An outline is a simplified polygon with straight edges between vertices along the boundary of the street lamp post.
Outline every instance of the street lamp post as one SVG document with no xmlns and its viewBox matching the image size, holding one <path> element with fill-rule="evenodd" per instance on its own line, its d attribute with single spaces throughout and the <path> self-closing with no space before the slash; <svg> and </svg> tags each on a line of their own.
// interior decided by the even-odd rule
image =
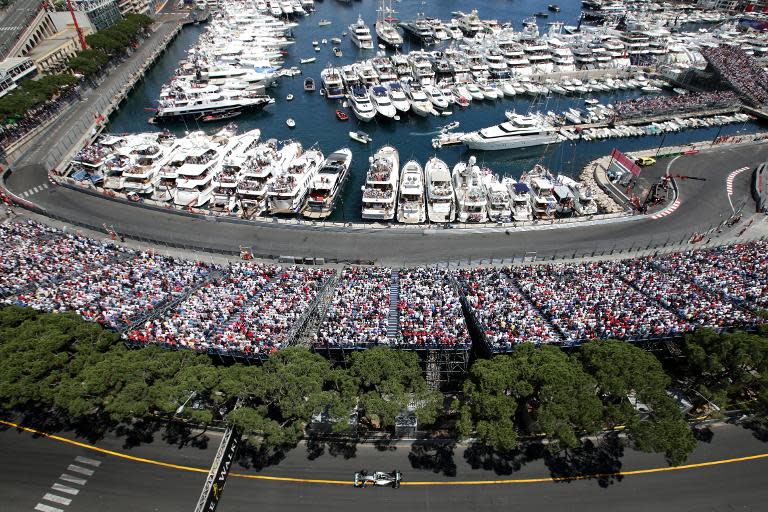
<svg viewBox="0 0 768 512">
<path fill-rule="evenodd" d="M 181 414 L 184 411 L 185 407 L 190 400 L 196 395 L 196 391 L 194 391 L 190 393 L 190 394 L 184 402 L 177 408 L 174 416 Z"/>
</svg>

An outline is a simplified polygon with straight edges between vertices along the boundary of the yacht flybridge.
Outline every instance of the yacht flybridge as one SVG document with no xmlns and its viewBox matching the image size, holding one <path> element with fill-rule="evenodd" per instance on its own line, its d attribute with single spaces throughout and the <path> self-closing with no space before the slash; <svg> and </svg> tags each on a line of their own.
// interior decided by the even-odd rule
<svg viewBox="0 0 768 512">
<path fill-rule="evenodd" d="M 329 155 L 326 159 L 312 182 L 302 214 L 305 218 L 314 219 L 321 219 L 329 217 L 333 211 L 339 196 L 349 175 L 349 170 L 352 159 L 352 151 L 347 148 L 342 148 Z"/>
<path fill-rule="evenodd" d="M 370 160 L 370 165 L 363 190 L 362 205 L 362 218 L 368 220 L 392 220 L 395 215 L 399 178 L 399 153 L 393 146 L 382 146 Z"/>
</svg>

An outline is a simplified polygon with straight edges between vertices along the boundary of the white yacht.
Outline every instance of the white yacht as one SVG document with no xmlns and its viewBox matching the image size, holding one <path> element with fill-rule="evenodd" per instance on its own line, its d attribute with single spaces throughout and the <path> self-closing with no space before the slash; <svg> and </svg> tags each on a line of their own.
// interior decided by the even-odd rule
<svg viewBox="0 0 768 512">
<path fill-rule="evenodd" d="M 376 110 L 370 100 L 368 92 L 363 86 L 357 86 L 353 88 L 352 93 L 349 97 L 350 105 L 355 115 L 360 121 L 367 122 L 371 121 L 376 116 Z"/>
<path fill-rule="evenodd" d="M 445 109 L 448 107 L 449 103 L 445 96 L 442 92 L 437 86 L 433 85 L 425 85 L 423 90 L 429 100 L 436 108 L 441 109 Z"/>
<path fill-rule="evenodd" d="M 320 150 L 310 149 L 293 160 L 287 167 L 284 172 L 273 181 L 268 194 L 269 198 L 269 213 L 298 213 L 304 203 L 305 198 L 324 159 Z"/>
<path fill-rule="evenodd" d="M 177 170 L 178 176 L 175 183 L 176 191 L 173 198 L 176 205 L 187 207 L 197 207 L 202 206 L 209 202 L 212 197 L 214 186 L 212 181 L 216 170 L 218 170 L 222 156 L 222 147 L 202 134 L 195 139 L 192 147 L 183 148 L 185 156 L 181 166 Z"/>
<path fill-rule="evenodd" d="M 502 179 L 502 184 L 505 185 L 510 196 L 512 219 L 515 221 L 529 221 L 533 219 L 530 197 L 529 188 L 525 183 L 519 182 L 509 177 Z"/>
<path fill-rule="evenodd" d="M 406 92 L 407 97 L 411 105 L 411 108 L 414 113 L 420 116 L 424 117 L 430 114 L 433 110 L 432 103 L 424 92 L 420 84 L 413 82 L 407 85 Z"/>
<path fill-rule="evenodd" d="M 332 153 L 326 159 L 312 182 L 302 214 L 305 218 L 316 219 L 326 218 L 332 214 L 338 198 L 347 180 L 352 159 L 352 151 L 346 147 Z"/>
<path fill-rule="evenodd" d="M 482 182 L 482 173 L 480 169 L 476 164 L 475 156 L 471 156 L 468 162 L 460 162 L 455 165 L 453 171 L 453 184 L 456 196 L 457 206 L 457 221 L 464 222 L 481 223 L 487 221 L 487 211 L 486 207 L 487 203 L 486 192 Z"/>
<path fill-rule="evenodd" d="M 387 118 L 393 118 L 397 114 L 397 110 L 391 101 L 386 88 L 380 84 L 370 89 L 369 97 L 375 108 L 378 113 Z"/>
<path fill-rule="evenodd" d="M 338 99 L 344 97 L 344 85 L 342 79 L 342 75 L 339 69 L 329 66 L 321 71 L 320 75 L 322 83 L 323 90 L 327 99 Z"/>
<path fill-rule="evenodd" d="M 365 185 L 363 189 L 362 206 L 362 218 L 370 220 L 392 220 L 396 212 L 396 198 L 399 181 L 399 153 L 393 146 L 382 146 L 371 159 Z"/>
<path fill-rule="evenodd" d="M 512 218 L 512 214 L 510 204 L 510 196 L 507 189 L 492 172 L 487 171 L 483 177 L 483 183 L 486 189 L 487 197 L 487 207 L 489 220 L 493 222 L 510 222 Z"/>
<path fill-rule="evenodd" d="M 397 216 L 398 222 L 412 224 L 424 223 L 426 219 L 424 177 L 422 168 L 420 164 L 414 160 L 410 160 L 402 167 L 402 176 L 400 182 L 400 191 L 398 203 Z"/>
<path fill-rule="evenodd" d="M 410 110 L 411 104 L 406 95 L 400 82 L 393 82 L 388 85 L 390 99 L 395 108 L 400 112 L 404 113 Z"/>
<path fill-rule="evenodd" d="M 456 216 L 455 195 L 448 166 L 444 161 L 436 157 L 430 158 L 425 166 L 425 175 L 427 199 L 427 214 L 429 222 L 440 223 L 453 222 Z"/>
<path fill-rule="evenodd" d="M 212 207 L 222 207 L 230 212 L 234 210 L 237 203 L 237 185 L 241 181 L 244 169 L 250 165 L 250 161 L 253 157 L 252 152 L 257 146 L 261 130 L 255 129 L 238 137 L 239 141 L 229 154 L 225 154 L 222 165 L 212 180 L 214 187 L 211 202 Z"/>
<path fill-rule="evenodd" d="M 539 219 L 548 220 L 554 219 L 557 208 L 557 201 L 554 196 L 553 191 L 554 187 L 551 173 L 542 166 L 537 164 L 532 170 L 521 176 L 521 181 L 529 186 L 530 194 L 530 201 L 534 216 Z"/>
<path fill-rule="evenodd" d="M 574 203 L 573 207 L 575 212 L 579 215 L 586 216 L 598 214 L 598 208 L 594 197 L 593 190 L 587 184 L 576 181 L 569 177 L 560 174 L 557 179 L 559 183 L 569 188 L 574 196 Z"/>
<path fill-rule="evenodd" d="M 541 145 L 546 145 L 558 142 L 558 138 L 554 128 L 536 116 L 530 116 L 514 115 L 510 121 L 463 135 L 461 139 L 470 149 L 487 150 L 506 150 Z"/>
<path fill-rule="evenodd" d="M 349 26 L 349 35 L 352 42 L 361 49 L 373 49 L 373 42 L 370 31 L 360 14 L 358 20 Z"/>
<path fill-rule="evenodd" d="M 299 150 L 299 146 L 292 144 L 288 144 L 278 153 L 276 149 L 278 141 L 271 139 L 256 148 L 243 167 L 240 181 L 238 182 L 236 192 L 237 196 L 245 215 L 259 215 L 267 210 L 267 196 L 269 187 L 276 176 L 282 173 L 282 166 L 285 160 L 293 159 Z"/>
<path fill-rule="evenodd" d="M 401 47 L 403 43 L 403 38 L 397 29 L 395 25 L 391 22 L 392 16 L 395 12 L 391 4 L 391 0 L 381 0 L 378 9 L 377 21 L 375 23 L 375 31 L 380 42 L 392 48 L 396 49 Z"/>
</svg>

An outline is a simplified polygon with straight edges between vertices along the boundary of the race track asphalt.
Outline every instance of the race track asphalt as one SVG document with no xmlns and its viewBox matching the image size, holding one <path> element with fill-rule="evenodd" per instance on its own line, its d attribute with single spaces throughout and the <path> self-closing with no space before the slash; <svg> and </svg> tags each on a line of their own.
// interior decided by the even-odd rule
<svg viewBox="0 0 768 512">
<path fill-rule="evenodd" d="M 666 467 L 662 457 L 625 450 L 596 450 L 570 466 L 532 456 L 514 460 L 484 457 L 457 446 L 439 450 L 405 441 L 383 448 L 367 444 L 310 451 L 302 444 L 277 464 L 259 470 L 235 465 L 218 510 L 225 512 L 261 510 L 272 511 L 440 511 L 511 510 L 612 512 L 619 511 L 689 512 L 763 511 L 768 497 L 765 475 L 768 465 L 767 458 L 718 465 L 652 473 L 581 480 L 462 485 L 434 485 L 440 483 L 510 479 L 536 479 L 577 472 L 611 472 Z M 39 502 L 57 505 L 42 499 L 49 492 L 73 499 L 71 504 L 61 509 L 76 511 L 192 511 L 204 479 L 204 473 L 164 467 L 105 454 L 8 428 L 0 433 L 0 493 L 4 512 L 31 511 Z M 125 439 L 108 435 L 97 447 L 183 466 L 207 469 L 217 445 L 216 433 L 205 448 L 174 446 L 159 440 L 128 449 Z M 736 426 L 713 427 L 713 439 L 700 445 L 687 463 L 698 463 L 768 453 L 768 444 L 755 438 L 750 431 Z M 406 483 L 429 482 L 433 485 L 408 485 L 396 490 L 388 488 L 355 489 L 350 485 L 354 471 L 364 468 L 370 471 L 401 469 Z M 80 475 L 67 468 L 72 464 L 93 470 L 85 485 L 66 483 L 80 492 L 74 496 L 51 489 L 54 483 L 61 483 L 60 474 Z M 245 477 L 274 476 L 351 481 L 343 485 L 260 480 Z M 98 462 L 98 466 L 80 462 L 76 457 Z M 71 433 L 61 433 L 62 437 L 75 438 Z"/>
<path fill-rule="evenodd" d="M 594 252 L 635 249 L 684 241 L 694 232 L 702 232 L 728 218 L 733 212 L 732 206 L 745 205 L 746 213 L 755 210 L 749 192 L 750 172 L 743 172 L 736 177 L 731 203 L 726 193 L 726 177 L 734 170 L 747 166 L 751 169 L 768 158 L 768 144 L 715 148 L 697 154 L 680 157 L 670 164 L 671 159 L 662 159 L 653 167 L 643 172 L 660 176 L 669 164 L 671 174 L 703 178 L 707 181 L 679 179 L 680 208 L 661 219 L 643 218 L 601 225 L 510 232 L 478 229 L 374 229 L 366 227 L 350 230 L 266 222 L 244 224 L 156 211 L 121 203 L 62 187 L 51 187 L 27 196 L 28 200 L 66 219 L 98 227 L 105 224 L 126 235 L 215 250 L 238 251 L 241 246 L 251 247 L 255 255 L 318 257 L 339 261 L 372 262 L 392 265 L 454 261 L 463 262 L 494 258 L 521 258 L 524 254 L 535 252 L 541 258 L 590 255 Z M 9 189 L 19 195 L 47 182 L 45 171 L 38 163 L 18 167 L 7 182 Z"/>
</svg>

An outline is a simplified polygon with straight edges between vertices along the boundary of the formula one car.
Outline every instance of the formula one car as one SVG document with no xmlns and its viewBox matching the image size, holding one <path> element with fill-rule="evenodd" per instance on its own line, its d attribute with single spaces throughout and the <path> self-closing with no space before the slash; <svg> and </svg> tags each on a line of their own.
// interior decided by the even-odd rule
<svg viewBox="0 0 768 512">
<path fill-rule="evenodd" d="M 379 471 L 369 474 L 366 470 L 362 470 L 354 474 L 354 487 L 361 488 L 368 486 L 390 486 L 393 488 L 399 488 L 402 478 L 402 474 L 399 470 L 394 470 L 388 473 Z"/>
</svg>

